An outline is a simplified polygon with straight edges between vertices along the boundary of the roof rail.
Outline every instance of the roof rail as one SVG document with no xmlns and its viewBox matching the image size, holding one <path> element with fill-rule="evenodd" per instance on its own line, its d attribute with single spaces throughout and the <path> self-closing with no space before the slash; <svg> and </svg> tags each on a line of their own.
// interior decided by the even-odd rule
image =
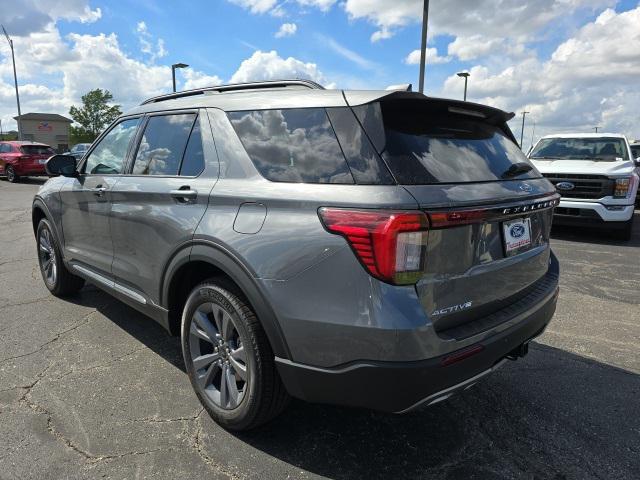
<svg viewBox="0 0 640 480">
<path fill-rule="evenodd" d="M 217 92 L 219 93 L 231 91 L 277 88 L 285 88 L 293 86 L 298 86 L 313 89 L 325 89 L 322 85 L 310 80 L 277 80 L 275 81 L 266 81 L 224 85 L 194 89 L 166 94 L 150 98 L 141 103 L 142 105 L 191 96 L 199 95 L 203 95 L 209 92 Z"/>
</svg>

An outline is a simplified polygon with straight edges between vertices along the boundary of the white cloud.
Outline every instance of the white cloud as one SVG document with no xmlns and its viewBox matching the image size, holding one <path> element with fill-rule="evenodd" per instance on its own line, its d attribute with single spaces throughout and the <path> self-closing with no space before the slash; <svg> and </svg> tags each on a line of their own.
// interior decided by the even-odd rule
<svg viewBox="0 0 640 480">
<path fill-rule="evenodd" d="M 640 24 L 640 5 L 631 11 L 619 13 L 607 8 L 596 20 L 583 26 L 571 37 L 557 47 L 549 59 L 545 61 L 532 57 L 508 67 L 495 71 L 486 66 L 478 65 L 471 68 L 469 82 L 469 97 L 475 101 L 492 104 L 505 109 L 519 112 L 526 108 L 531 114 L 530 119 L 537 122 L 539 134 L 568 130 L 591 131 L 595 124 L 612 131 L 620 131 L 632 137 L 640 137 L 640 123 L 637 118 L 640 107 L 640 90 L 637 86 L 637 80 L 640 76 L 640 36 L 637 29 Z M 459 97 L 461 90 L 461 80 L 452 74 L 445 82 L 442 93 L 446 96 Z"/>
<path fill-rule="evenodd" d="M 227 0 L 247 10 L 254 14 L 263 14 L 268 13 L 273 16 L 278 17 L 282 17 L 286 15 L 284 8 L 287 1 L 283 1 L 279 4 L 278 0 Z M 302 7 L 314 7 L 326 12 L 335 4 L 337 0 L 295 0 L 295 3 Z"/>
<path fill-rule="evenodd" d="M 426 53 L 426 64 L 442 64 L 450 62 L 451 58 L 448 56 L 445 57 L 439 56 L 436 48 L 427 48 Z M 420 65 L 421 53 L 420 49 L 418 49 L 411 51 L 403 61 L 408 65 Z"/>
<path fill-rule="evenodd" d="M 320 34 L 316 34 L 316 37 L 322 45 L 327 47 L 334 52 L 339 55 L 355 64 L 361 68 L 370 70 L 374 70 L 380 68 L 378 64 L 365 58 L 356 52 L 344 46 L 331 37 Z"/>
<path fill-rule="evenodd" d="M 312 6 L 318 8 L 323 11 L 327 11 L 335 4 L 337 0 L 296 0 L 299 5 L 306 6 Z"/>
<path fill-rule="evenodd" d="M 136 27 L 141 52 L 149 56 L 151 63 L 160 58 L 165 57 L 168 53 L 165 47 L 165 41 L 161 38 L 157 39 L 154 45 L 154 39 L 144 21 L 139 21 Z"/>
<path fill-rule="evenodd" d="M 190 68 L 182 70 L 185 80 L 183 89 L 186 90 L 220 85 L 223 83 L 222 79 L 216 75 L 208 75 L 204 73 L 196 71 Z"/>
<path fill-rule="evenodd" d="M 262 14 L 267 12 L 275 7 L 277 3 L 277 0 L 229 0 L 230 2 L 242 7 L 248 10 L 252 13 L 257 14 Z"/>
<path fill-rule="evenodd" d="M 242 62 L 237 70 L 230 79 L 230 83 L 240 83 L 263 80 L 290 79 L 309 79 L 321 83 L 326 80 L 315 63 L 305 63 L 292 57 L 284 58 L 280 57 L 276 51 L 264 52 L 258 50 L 250 57 Z"/>
<path fill-rule="evenodd" d="M 18 3 L 14 0 L 0 0 L 0 12 L 2 12 L 2 23 L 11 36 L 25 36 L 31 33 L 41 31 L 47 26 L 60 19 L 85 23 L 92 23 L 101 18 L 102 13 L 100 7 L 93 10 L 89 7 L 87 0 L 60 0 L 54 1 L 24 0 Z"/>
<path fill-rule="evenodd" d="M 294 23 L 285 23 L 280 26 L 280 27 L 278 31 L 273 35 L 277 38 L 281 38 L 290 36 L 294 35 L 297 31 L 297 25 Z"/>
</svg>

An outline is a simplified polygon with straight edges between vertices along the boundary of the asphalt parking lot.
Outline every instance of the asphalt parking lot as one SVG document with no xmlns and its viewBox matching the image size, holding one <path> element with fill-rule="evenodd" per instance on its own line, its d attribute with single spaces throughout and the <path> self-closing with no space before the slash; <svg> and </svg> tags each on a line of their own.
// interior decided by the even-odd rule
<svg viewBox="0 0 640 480">
<path fill-rule="evenodd" d="M 499 479 L 513 478 L 560 479 L 640 479 L 640 211 L 636 211 L 636 228 L 632 242 L 611 241 L 606 234 L 567 229 L 554 232 L 552 245 L 561 262 L 561 293 L 556 316 L 546 333 L 533 344 L 528 358 L 507 364 L 482 383 L 445 403 L 402 416 L 295 402 L 273 423 L 251 434 L 231 434 L 218 427 L 201 409 L 184 373 L 178 341 L 153 322 L 89 285 L 76 297 L 64 301 L 49 295 L 40 277 L 30 219 L 31 199 L 43 180 L 34 178 L 15 185 L 0 179 L 0 479 L 113 478 L 221 478 L 244 479 L 325 478 L 348 479 L 398 478 Z"/>
</svg>

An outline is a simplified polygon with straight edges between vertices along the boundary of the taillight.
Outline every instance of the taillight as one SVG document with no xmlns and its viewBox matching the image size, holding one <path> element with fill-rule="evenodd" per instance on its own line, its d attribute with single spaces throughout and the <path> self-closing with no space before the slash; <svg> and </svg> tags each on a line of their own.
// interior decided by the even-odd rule
<svg viewBox="0 0 640 480">
<path fill-rule="evenodd" d="M 319 216 L 324 226 L 330 232 L 344 236 L 361 262 L 371 275 L 386 282 L 400 285 L 415 284 L 422 276 L 425 268 L 428 222 L 426 215 L 421 212 L 405 212 L 378 210 L 358 210 L 338 208 L 319 208 Z"/>
</svg>

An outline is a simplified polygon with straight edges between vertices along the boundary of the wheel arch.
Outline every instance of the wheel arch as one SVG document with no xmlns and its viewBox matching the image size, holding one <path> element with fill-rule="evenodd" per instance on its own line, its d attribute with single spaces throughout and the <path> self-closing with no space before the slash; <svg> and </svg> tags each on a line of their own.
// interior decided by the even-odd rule
<svg viewBox="0 0 640 480">
<path fill-rule="evenodd" d="M 243 297 L 253 308 L 266 334 L 275 355 L 281 358 L 290 358 L 289 350 L 274 312 L 249 269 L 230 252 L 223 247 L 212 242 L 204 241 L 197 241 L 188 245 L 184 245 L 174 254 L 165 271 L 160 288 L 160 304 L 168 310 L 167 327 L 172 335 L 179 335 L 182 309 L 189 293 L 197 284 L 211 277 L 224 278 L 236 294 Z"/>
<path fill-rule="evenodd" d="M 62 246 L 62 238 L 58 230 L 58 226 L 54 220 L 53 216 L 44 201 L 37 197 L 36 197 L 32 205 L 32 223 L 34 235 L 37 235 L 38 225 L 43 218 L 46 218 L 52 226 L 54 237 L 59 246 L 61 254 L 64 254 Z"/>
</svg>

